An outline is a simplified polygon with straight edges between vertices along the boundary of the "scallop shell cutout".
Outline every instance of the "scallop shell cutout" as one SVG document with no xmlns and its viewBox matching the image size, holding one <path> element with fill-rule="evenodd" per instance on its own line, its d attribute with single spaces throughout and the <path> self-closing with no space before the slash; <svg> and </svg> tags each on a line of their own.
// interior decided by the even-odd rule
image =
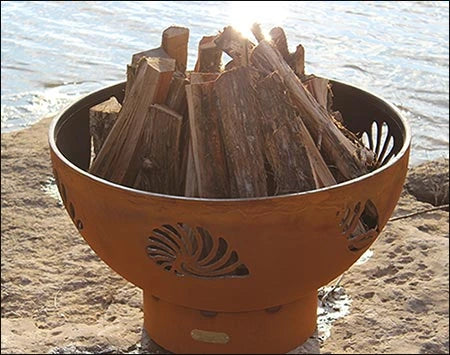
<svg viewBox="0 0 450 355">
<path fill-rule="evenodd" d="M 348 249 L 353 252 L 359 251 L 367 247 L 376 238 L 380 231 L 379 228 L 379 220 L 378 211 L 373 202 L 369 198 L 364 205 L 364 209 L 362 208 L 362 202 L 357 202 L 354 206 L 350 206 L 337 213 L 338 218 L 340 218 L 339 226 L 341 230 L 342 235 L 344 235 L 348 242 Z M 364 232 L 359 231 L 358 225 L 364 228 Z"/>
<path fill-rule="evenodd" d="M 233 250 L 225 239 L 213 237 L 207 230 L 201 227 L 192 228 L 186 224 L 182 223 L 178 223 L 174 225 L 165 224 L 158 228 L 153 229 L 151 236 L 148 239 L 147 253 L 150 258 L 165 271 L 173 273 L 178 276 L 189 276 L 203 278 L 240 278 L 249 276 L 249 270 L 244 264 L 240 262 L 237 252 Z"/>
<path fill-rule="evenodd" d="M 367 148 L 375 153 L 378 162 L 380 166 L 382 166 L 389 162 L 395 155 L 395 139 L 392 133 L 390 128 L 386 122 L 373 121 L 370 127 L 367 131 L 361 132 L 360 137 L 362 142 Z"/>
</svg>

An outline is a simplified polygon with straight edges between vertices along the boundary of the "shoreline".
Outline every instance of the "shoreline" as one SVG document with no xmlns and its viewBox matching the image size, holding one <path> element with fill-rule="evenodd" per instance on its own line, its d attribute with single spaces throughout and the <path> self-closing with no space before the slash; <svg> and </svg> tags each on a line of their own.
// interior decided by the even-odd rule
<svg viewBox="0 0 450 355">
<path fill-rule="evenodd" d="M 74 353 L 89 352 L 138 353 L 145 352 L 160 353 L 165 351 L 149 340 L 143 331 L 142 292 L 114 272 L 98 258 L 78 233 L 65 210 L 55 198 L 44 192 L 43 188 L 52 177 L 52 171 L 47 140 L 48 128 L 51 118 L 45 118 L 29 128 L 2 134 L 2 292 L 2 353 Z M 348 314 L 336 320 L 331 327 L 330 336 L 322 342 L 313 338 L 290 353 L 444 353 L 449 351 L 448 328 L 448 285 L 448 211 L 438 210 L 389 222 L 370 249 L 373 254 L 365 263 L 354 265 L 344 273 L 340 286 L 352 300 Z M 430 203 L 419 201 L 411 192 L 424 201 L 428 199 L 448 203 L 448 159 L 442 159 L 411 167 L 404 190 L 392 217 L 397 217 L 433 207 Z"/>
</svg>

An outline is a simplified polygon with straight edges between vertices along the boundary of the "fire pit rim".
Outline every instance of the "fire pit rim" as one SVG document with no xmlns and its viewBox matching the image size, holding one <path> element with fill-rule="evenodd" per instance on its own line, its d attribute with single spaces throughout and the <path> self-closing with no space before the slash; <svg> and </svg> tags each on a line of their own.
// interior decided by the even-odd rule
<svg viewBox="0 0 450 355">
<path fill-rule="evenodd" d="M 97 95 L 101 91 L 110 89 L 117 86 L 122 86 L 126 82 L 120 82 L 89 93 L 66 106 L 51 122 L 48 133 L 48 141 L 51 148 L 60 160 L 76 172 L 97 183 L 104 184 L 112 188 L 144 196 L 176 200 L 197 202 L 220 203 L 233 203 L 259 201 L 263 202 L 278 199 L 289 198 L 311 194 L 325 192 L 368 179 L 373 176 L 380 173 L 394 165 L 407 153 L 411 143 L 411 130 L 407 121 L 395 106 L 378 95 L 345 82 L 330 79 L 330 82 L 344 85 L 363 92 L 372 98 L 386 105 L 397 117 L 401 122 L 404 135 L 403 140 L 403 144 L 399 152 L 384 165 L 364 175 L 333 185 L 312 190 L 272 196 L 255 197 L 247 198 L 210 198 L 192 197 L 164 194 L 140 190 L 112 182 L 92 174 L 85 170 L 80 168 L 70 161 L 59 149 L 56 143 L 56 138 L 61 120 L 73 106 L 93 96 Z"/>
</svg>

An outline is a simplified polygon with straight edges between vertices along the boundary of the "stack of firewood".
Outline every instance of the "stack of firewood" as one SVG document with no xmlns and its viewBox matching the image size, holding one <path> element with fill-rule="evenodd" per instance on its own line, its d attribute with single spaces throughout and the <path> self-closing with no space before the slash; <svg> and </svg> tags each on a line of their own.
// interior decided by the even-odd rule
<svg viewBox="0 0 450 355">
<path fill-rule="evenodd" d="M 227 27 L 217 35 L 202 37 L 198 47 L 198 56 L 194 71 L 186 71 L 189 29 L 181 27 L 170 27 L 163 32 L 161 47 L 134 54 L 127 68 L 127 80 L 123 104 L 112 98 L 90 109 L 90 126 L 95 156 L 90 168 L 91 173 L 113 182 L 143 190 L 164 194 L 211 198 L 244 198 L 277 195 L 310 190 L 331 185 L 363 175 L 377 166 L 375 155 L 364 146 L 353 133 L 346 129 L 341 114 L 332 109 L 332 89 L 327 79 L 304 73 L 304 48 L 299 44 L 293 54 L 289 52 L 285 32 L 279 27 L 270 30 L 270 39 L 265 39 L 259 26 L 255 24 L 252 29 L 258 44 L 253 43 L 231 27 Z M 222 64 L 223 51 L 232 58 L 226 65 Z"/>
</svg>

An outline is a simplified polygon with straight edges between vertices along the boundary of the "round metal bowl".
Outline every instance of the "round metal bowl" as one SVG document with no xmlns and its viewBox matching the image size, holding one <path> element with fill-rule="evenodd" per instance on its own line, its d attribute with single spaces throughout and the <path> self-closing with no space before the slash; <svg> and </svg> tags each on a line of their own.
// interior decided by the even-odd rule
<svg viewBox="0 0 450 355">
<path fill-rule="evenodd" d="M 124 82 L 95 92 L 76 102 L 51 123 L 49 138 L 54 174 L 65 207 L 80 233 L 102 260 L 123 277 L 144 290 L 144 323 L 151 336 L 164 347 L 176 352 L 280 352 L 290 350 L 308 338 L 316 328 L 317 289 L 348 269 L 374 241 L 387 223 L 399 198 L 407 171 L 411 137 L 408 125 L 395 108 L 381 99 L 360 89 L 333 81 L 334 108 L 342 113 L 347 127 L 364 138 L 368 146 L 374 150 L 382 163 L 380 168 L 359 178 L 314 191 L 262 198 L 230 199 L 189 198 L 145 192 L 115 184 L 87 173 L 91 152 L 88 109 L 114 95 L 121 103 L 124 95 Z M 358 219 L 364 220 L 371 230 L 361 236 L 355 232 Z"/>
</svg>

